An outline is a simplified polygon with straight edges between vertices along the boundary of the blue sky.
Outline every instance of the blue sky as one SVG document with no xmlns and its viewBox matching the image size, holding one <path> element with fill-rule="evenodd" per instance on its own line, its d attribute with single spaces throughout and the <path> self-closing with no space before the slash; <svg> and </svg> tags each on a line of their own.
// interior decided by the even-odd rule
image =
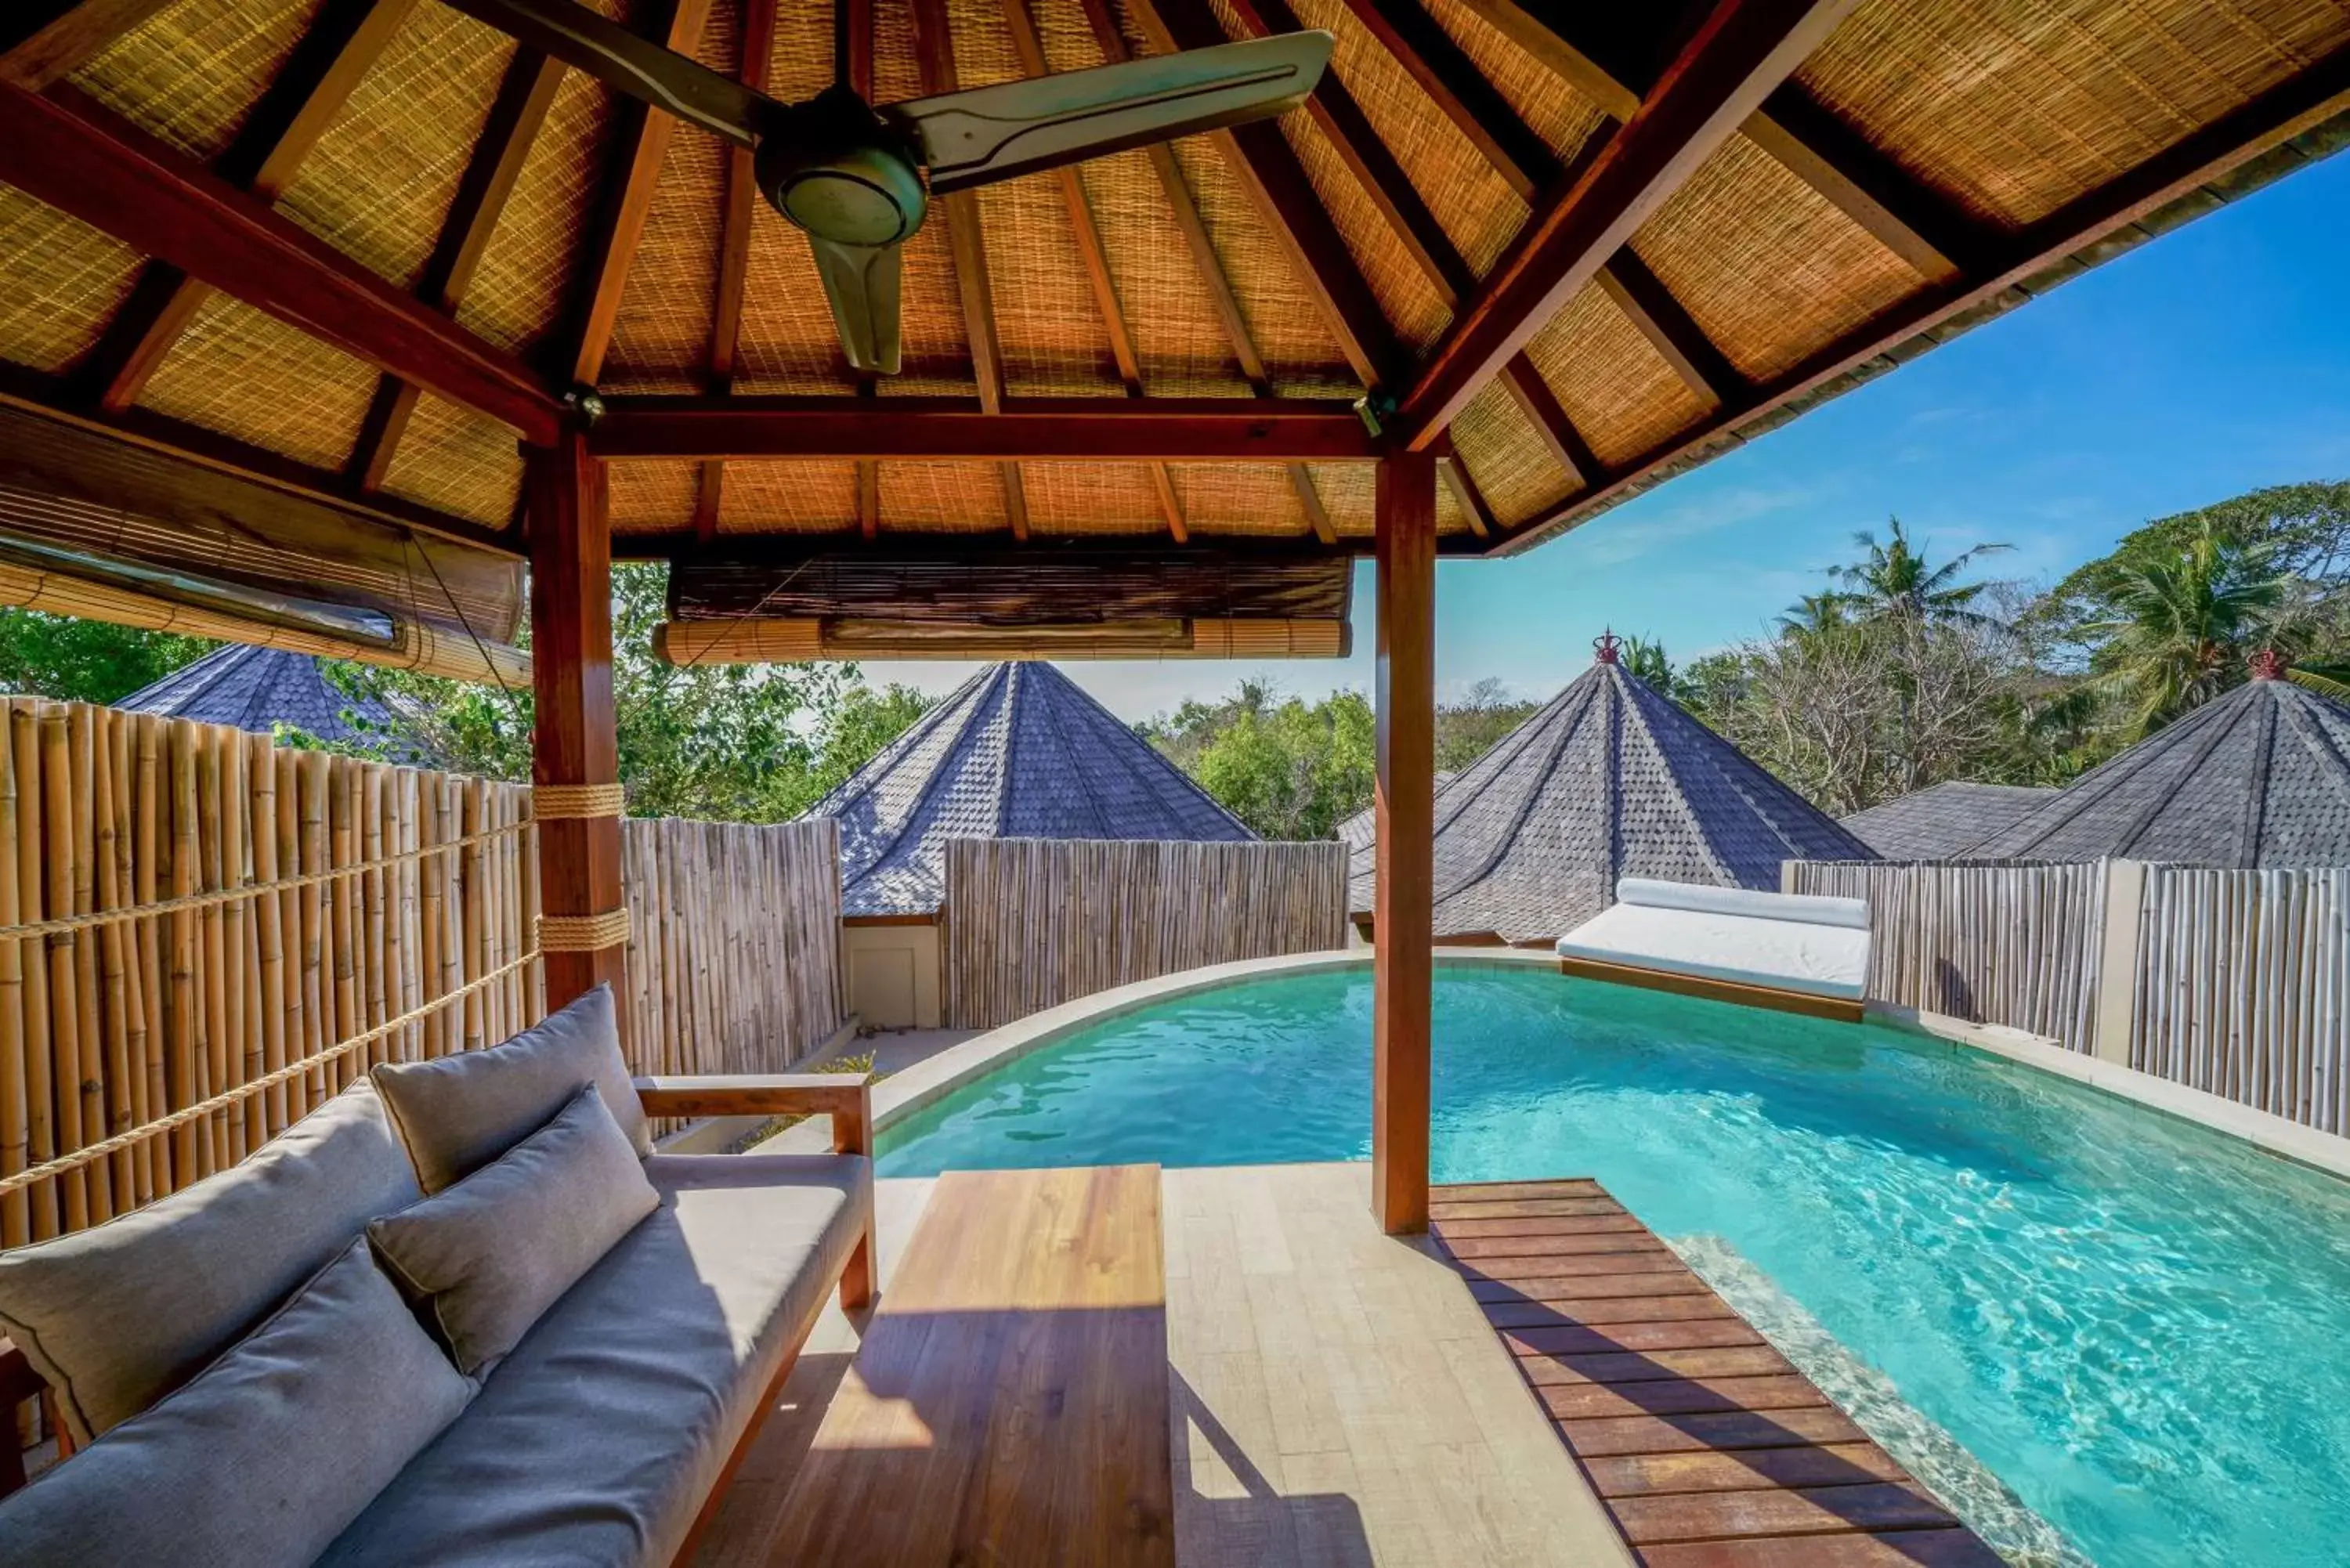
<svg viewBox="0 0 2350 1568">
<path fill-rule="evenodd" d="M 1944 553 L 1986 539 L 2015 546 L 1990 565 L 1998 575 L 2049 579 L 2102 553 L 2138 523 L 2268 484 L 2350 474 L 2350 156 L 2306 171 L 2150 244 L 1523 556 L 1447 564 L 1439 566 L 1438 680 L 1448 695 L 1491 675 L 1526 697 L 1546 697 L 1585 667 L 1602 624 L 1660 639 L 1677 660 L 1761 633 L 1788 601 L 1822 585 L 1821 568 L 1849 555 L 1851 534 L 1897 514 Z M 1343 662 L 1070 664 L 1070 675 L 1128 720 L 1229 691 L 1243 674 L 1265 674 L 1301 696 L 1370 684 L 1371 587 L 1367 566 L 1357 575 L 1356 657 Z M 931 691 L 950 687 L 972 666 L 868 665 L 868 680 L 910 680 Z"/>
</svg>

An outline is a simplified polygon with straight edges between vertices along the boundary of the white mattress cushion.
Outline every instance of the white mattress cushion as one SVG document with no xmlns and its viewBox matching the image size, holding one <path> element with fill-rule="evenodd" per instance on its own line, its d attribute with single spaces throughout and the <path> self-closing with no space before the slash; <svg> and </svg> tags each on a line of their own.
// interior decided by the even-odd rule
<svg viewBox="0 0 2350 1568">
<path fill-rule="evenodd" d="M 1624 877 L 1617 883 L 1616 892 L 1618 904 L 1722 914 L 1841 927 L 1866 931 L 1870 928 L 1866 901 L 1849 898 L 1787 894 Z"/>
<path fill-rule="evenodd" d="M 1557 941 L 1559 955 L 1856 1001 L 1864 997 L 1869 961 L 1868 930 L 1735 914 L 1617 903 Z"/>
</svg>

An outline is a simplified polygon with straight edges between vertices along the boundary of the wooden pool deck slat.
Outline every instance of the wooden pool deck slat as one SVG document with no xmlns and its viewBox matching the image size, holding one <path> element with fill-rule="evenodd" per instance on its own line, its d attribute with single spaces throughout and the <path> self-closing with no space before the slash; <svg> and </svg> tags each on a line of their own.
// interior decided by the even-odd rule
<svg viewBox="0 0 2350 1568">
<path fill-rule="evenodd" d="M 1431 1231 L 1636 1555 L 1649 1568 L 1999 1568 L 1999 1558 L 1595 1181 L 1562 1180 L 1440 1186 L 1431 1194 Z"/>
</svg>

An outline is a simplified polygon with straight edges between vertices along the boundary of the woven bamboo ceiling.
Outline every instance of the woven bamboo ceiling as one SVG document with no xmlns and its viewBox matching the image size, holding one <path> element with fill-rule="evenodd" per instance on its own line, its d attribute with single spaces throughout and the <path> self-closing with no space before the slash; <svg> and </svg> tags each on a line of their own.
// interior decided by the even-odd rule
<svg viewBox="0 0 2350 1568">
<path fill-rule="evenodd" d="M 1538 541 L 2163 229 L 2334 150 L 2350 124 L 2350 0 L 1731 0 L 1683 6 L 1500 0 L 851 0 L 858 85 L 879 102 L 1308 26 L 1336 36 L 1335 63 L 1309 104 L 1282 119 L 951 197 L 906 248 L 903 375 L 860 382 L 844 362 L 805 240 L 754 196 L 746 157 L 429 0 L 28 0 L 0 26 L 0 398 L 203 472 L 291 494 L 345 516 L 510 557 L 520 548 L 518 439 L 548 440 L 574 389 L 594 389 L 619 551 L 650 557 L 841 547 L 917 555 L 950 535 L 1035 549 L 1086 535 L 1316 554 L 1368 548 L 1375 456 L 1394 444 L 1443 452 L 1440 548 L 1489 554 Z M 812 96 L 832 75 L 831 7 L 775 0 L 597 0 L 626 25 L 788 100 Z"/>
</svg>

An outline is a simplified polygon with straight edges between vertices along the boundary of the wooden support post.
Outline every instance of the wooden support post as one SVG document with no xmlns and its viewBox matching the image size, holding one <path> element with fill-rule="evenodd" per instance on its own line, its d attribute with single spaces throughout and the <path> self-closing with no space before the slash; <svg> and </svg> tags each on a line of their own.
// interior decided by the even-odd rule
<svg viewBox="0 0 2350 1568">
<path fill-rule="evenodd" d="M 1389 1235 L 1426 1230 L 1430 1181 L 1434 751 L 1433 616 L 1436 461 L 1429 452 L 1389 455 L 1378 464 L 1376 493 L 1377 627 L 1377 732 L 1373 1201 L 1375 1216 Z"/>
<path fill-rule="evenodd" d="M 567 430 L 552 446 L 525 449 L 529 513 L 535 713 L 533 781 L 542 801 L 537 829 L 546 1003 L 553 1011 L 605 981 L 625 996 L 625 908 L 621 882 L 616 719 L 613 692 L 610 556 L 604 463 L 590 454 L 583 433 Z M 597 785 L 615 799 L 581 801 Z M 623 1006 L 618 1012 L 625 1047 L 629 1015 Z"/>
</svg>

